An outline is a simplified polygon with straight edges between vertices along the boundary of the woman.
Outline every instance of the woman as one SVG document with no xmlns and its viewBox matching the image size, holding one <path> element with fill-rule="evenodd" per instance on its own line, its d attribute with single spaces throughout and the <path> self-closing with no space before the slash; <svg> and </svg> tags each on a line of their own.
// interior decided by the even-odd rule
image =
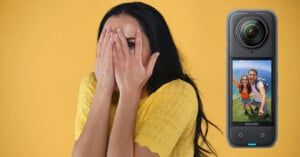
<svg viewBox="0 0 300 157">
<path fill-rule="evenodd" d="M 252 90 L 251 91 L 251 87 L 248 76 L 246 75 L 242 75 L 240 79 L 240 82 L 239 82 L 234 78 L 236 77 L 233 77 L 233 81 L 237 88 L 238 88 L 240 94 L 241 100 L 240 98 L 241 103 L 243 106 L 244 114 L 247 115 L 248 115 L 248 113 L 246 108 L 247 104 L 250 109 L 252 114 L 254 114 L 254 112 L 251 106 L 250 94 Z"/>
<path fill-rule="evenodd" d="M 97 55 L 95 72 L 85 77 L 81 83 L 75 127 L 75 135 L 76 141 L 73 152 L 73 157 L 97 157 L 116 157 L 120 156 L 129 157 L 142 157 L 193 156 L 197 157 L 211 153 L 215 155 L 215 151 L 206 139 L 209 124 L 214 125 L 205 116 L 197 87 L 188 75 L 184 74 L 179 58 L 178 52 L 165 21 L 161 14 L 155 8 L 143 3 L 136 2 L 120 4 L 108 11 L 102 20 L 99 29 Z M 207 150 L 198 144 L 199 137 L 206 144 Z M 204 122 L 206 127 L 203 131 L 201 126 Z"/>
</svg>

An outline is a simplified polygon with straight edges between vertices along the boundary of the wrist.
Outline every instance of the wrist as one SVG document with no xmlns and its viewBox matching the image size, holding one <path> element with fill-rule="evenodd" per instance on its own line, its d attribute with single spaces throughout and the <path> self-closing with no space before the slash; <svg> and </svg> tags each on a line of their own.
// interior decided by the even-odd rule
<svg viewBox="0 0 300 157">
<path fill-rule="evenodd" d="M 125 96 L 140 96 L 142 92 L 142 89 L 135 87 L 137 88 L 133 87 L 130 87 L 132 88 L 125 88 L 119 89 L 120 95 L 120 96 L 124 95 Z"/>
<path fill-rule="evenodd" d="M 143 90 L 137 89 L 129 89 L 127 90 L 120 90 L 119 93 L 119 100 L 123 100 L 128 101 L 128 103 L 140 102 L 139 101 L 141 97 L 142 91 Z"/>
<path fill-rule="evenodd" d="M 134 93 L 120 93 L 118 101 L 118 105 L 117 110 L 119 110 L 118 114 L 119 113 L 124 112 L 128 114 L 128 113 L 132 113 L 136 114 L 136 113 L 138 109 L 140 98 L 140 94 L 138 93 L 132 92 Z"/>
<path fill-rule="evenodd" d="M 95 93 L 95 94 L 100 93 L 98 94 L 103 94 L 108 96 L 112 96 L 112 95 L 114 91 L 114 89 L 112 88 L 108 88 L 100 84 L 96 84 Z"/>
</svg>

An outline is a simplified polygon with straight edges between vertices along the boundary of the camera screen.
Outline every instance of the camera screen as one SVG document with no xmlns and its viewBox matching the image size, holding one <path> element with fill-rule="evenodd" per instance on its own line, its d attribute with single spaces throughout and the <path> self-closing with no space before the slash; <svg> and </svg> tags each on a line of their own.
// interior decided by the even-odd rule
<svg viewBox="0 0 300 157">
<path fill-rule="evenodd" d="M 236 60 L 232 60 L 232 108 L 232 122 L 243 122 L 243 125 L 257 125 L 261 122 L 272 122 L 272 61 L 264 59 L 265 60 L 238 60 L 234 59 Z"/>
</svg>

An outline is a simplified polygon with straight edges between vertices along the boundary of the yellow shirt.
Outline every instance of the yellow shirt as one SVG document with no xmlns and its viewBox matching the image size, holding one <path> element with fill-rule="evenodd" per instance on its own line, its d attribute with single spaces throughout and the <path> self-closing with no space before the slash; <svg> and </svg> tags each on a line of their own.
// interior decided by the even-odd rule
<svg viewBox="0 0 300 157">
<path fill-rule="evenodd" d="M 137 115 L 135 131 L 135 137 L 134 141 L 140 145 L 148 148 L 153 152 L 159 154 L 160 157 L 192 157 L 194 153 L 194 143 L 193 143 L 195 135 L 196 120 L 198 109 L 198 104 L 195 91 L 192 86 L 188 83 L 179 79 L 177 80 L 171 81 L 165 84 L 149 96 L 142 99 L 140 101 Z M 91 73 L 84 77 L 81 83 L 80 88 L 75 125 L 75 140 L 78 139 L 85 125 L 88 116 L 95 90 L 96 80 L 94 73 Z M 111 128 L 117 105 L 113 103 L 111 107 L 110 130 Z"/>
</svg>

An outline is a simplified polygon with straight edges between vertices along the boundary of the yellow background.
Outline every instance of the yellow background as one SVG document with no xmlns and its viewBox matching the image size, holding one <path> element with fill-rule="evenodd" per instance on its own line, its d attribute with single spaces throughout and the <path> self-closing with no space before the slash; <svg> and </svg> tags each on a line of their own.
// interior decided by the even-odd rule
<svg viewBox="0 0 300 157">
<path fill-rule="evenodd" d="M 223 130 L 223 134 L 219 133 L 214 129 L 210 129 L 209 138 L 217 150 L 220 157 L 262 157 L 273 156 L 277 157 L 296 156 L 297 149 L 300 145 L 299 125 L 300 101 L 298 91 L 300 87 L 299 83 L 300 53 L 299 49 L 300 35 L 299 23 L 300 11 L 300 3 L 296 1 L 269 0 L 271 1 L 253 0 L 186 1 L 188 0 L 172 1 L 145 1 L 155 7 L 163 14 L 169 25 L 174 38 L 181 52 L 188 71 L 196 80 L 200 88 L 205 110 L 210 120 L 214 122 Z M 94 66 L 97 34 L 99 22 L 104 14 L 108 9 L 123 1 L 79 0 L 0 0 L 0 7 L 0 128 L 0 157 L 62 157 L 71 156 L 74 134 L 73 136 L 74 121 L 79 85 L 82 77 L 93 70 Z M 279 101 L 278 137 L 275 147 L 269 148 L 236 149 L 229 146 L 226 139 L 226 88 L 226 17 L 231 10 L 243 8 L 254 9 L 264 8 L 274 10 L 278 17 L 278 33 Z"/>
</svg>

